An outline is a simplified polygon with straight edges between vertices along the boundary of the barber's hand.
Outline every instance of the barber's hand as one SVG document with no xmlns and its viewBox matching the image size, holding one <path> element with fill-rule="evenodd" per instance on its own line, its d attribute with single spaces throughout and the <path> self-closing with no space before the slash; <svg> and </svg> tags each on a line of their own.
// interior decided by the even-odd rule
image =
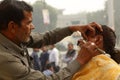
<svg viewBox="0 0 120 80">
<path fill-rule="evenodd" d="M 81 44 L 80 45 L 81 48 L 79 52 L 78 51 L 78 55 L 77 58 L 76 58 L 78 62 L 82 65 L 86 64 L 91 58 L 97 55 L 98 55 L 96 50 L 97 46 L 92 42 L 89 42 L 89 41 L 85 43 L 84 42 Z"/>
<path fill-rule="evenodd" d="M 91 23 L 90 23 L 87 25 L 75 26 L 71 26 L 69 27 L 71 31 L 75 32 L 76 31 L 80 31 L 82 35 L 86 40 L 87 37 L 86 32 L 89 31 L 90 31 L 91 36 L 92 35 L 95 35 L 95 28 L 96 28 L 101 31 L 103 31 L 101 25 L 98 24 L 94 22 Z"/>
</svg>

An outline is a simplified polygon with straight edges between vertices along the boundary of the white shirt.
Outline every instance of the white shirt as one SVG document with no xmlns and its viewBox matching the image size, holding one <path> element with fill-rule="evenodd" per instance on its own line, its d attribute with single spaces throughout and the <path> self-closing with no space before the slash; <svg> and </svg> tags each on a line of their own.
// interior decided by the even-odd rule
<svg viewBox="0 0 120 80">
<path fill-rule="evenodd" d="M 58 49 L 54 48 L 53 49 L 48 51 L 49 53 L 49 62 L 52 63 L 50 62 L 55 62 L 55 65 L 58 65 L 59 61 L 59 53 Z"/>
</svg>

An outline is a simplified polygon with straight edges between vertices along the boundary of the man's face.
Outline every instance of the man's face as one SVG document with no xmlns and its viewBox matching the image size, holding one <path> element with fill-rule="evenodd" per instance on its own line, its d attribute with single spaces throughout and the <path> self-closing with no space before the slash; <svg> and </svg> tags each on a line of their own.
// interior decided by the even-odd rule
<svg viewBox="0 0 120 80">
<path fill-rule="evenodd" d="M 21 21 L 21 25 L 19 26 L 18 24 L 15 30 L 15 35 L 14 33 L 16 41 L 19 43 L 23 42 L 27 42 L 29 40 L 30 34 L 32 30 L 33 28 L 34 30 L 34 25 L 32 23 L 32 12 L 30 12 L 24 11 L 24 14 L 25 18 Z"/>
</svg>

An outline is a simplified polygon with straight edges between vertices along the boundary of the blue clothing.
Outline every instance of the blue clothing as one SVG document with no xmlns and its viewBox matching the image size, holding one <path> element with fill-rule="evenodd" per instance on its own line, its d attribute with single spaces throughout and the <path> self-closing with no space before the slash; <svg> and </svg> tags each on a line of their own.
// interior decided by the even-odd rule
<svg viewBox="0 0 120 80">
<path fill-rule="evenodd" d="M 33 52 L 32 54 L 33 62 L 33 66 L 35 70 L 40 70 L 40 61 L 38 56 L 38 52 Z"/>
<path fill-rule="evenodd" d="M 49 76 L 53 74 L 54 73 L 50 70 L 48 69 L 42 72 L 47 76 Z"/>
<path fill-rule="evenodd" d="M 46 50 L 46 52 L 42 52 L 40 56 L 40 58 L 42 70 L 43 71 L 49 58 L 49 54 Z"/>
</svg>

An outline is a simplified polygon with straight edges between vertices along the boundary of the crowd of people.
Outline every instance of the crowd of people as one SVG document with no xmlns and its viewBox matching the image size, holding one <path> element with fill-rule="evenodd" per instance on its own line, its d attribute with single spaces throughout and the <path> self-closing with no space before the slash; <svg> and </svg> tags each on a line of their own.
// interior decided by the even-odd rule
<svg viewBox="0 0 120 80">
<path fill-rule="evenodd" d="M 43 34 L 39 33 L 32 33 L 32 31 L 35 27 L 32 23 L 32 15 L 33 9 L 30 5 L 23 1 L 13 0 L 4 0 L 0 2 L 0 65 L 0 80 L 120 80 L 120 65 L 119 67 L 120 60 L 120 56 L 117 55 L 120 54 L 118 49 L 115 49 L 116 37 L 116 36 L 113 30 L 106 26 L 98 24 L 94 22 L 84 25 L 77 25 L 54 29 Z M 54 44 L 58 42 L 64 38 L 70 35 L 74 32 L 75 32 L 77 31 L 81 32 L 81 34 L 84 40 L 80 40 L 78 41 L 78 45 L 80 48 L 75 59 L 72 57 L 75 55 L 74 50 L 68 50 L 65 57 L 66 58 L 70 57 L 71 60 L 66 62 L 69 64 L 66 67 L 59 70 L 55 69 L 55 68 L 58 64 L 58 60 L 57 55 L 58 56 L 58 51 L 55 47 Z M 32 54 L 30 58 L 27 48 L 33 48 L 34 54 Z M 47 50 L 43 47 L 48 45 L 53 45 L 50 47 L 50 51 L 46 52 Z M 40 58 L 35 54 L 40 54 L 39 51 L 40 47 L 43 50 L 40 56 Z M 38 66 L 42 64 L 42 71 L 40 71 L 40 66 Z M 39 60 L 45 62 L 40 64 Z M 110 55 L 111 57 L 107 56 L 106 53 Z M 57 56 L 52 56 L 56 53 L 57 53 L 56 55 Z M 35 58 L 35 60 L 31 59 Z"/>
<path fill-rule="evenodd" d="M 55 73 L 59 71 L 60 68 L 59 65 L 60 56 L 59 58 L 60 53 L 59 55 L 59 50 L 56 48 L 54 44 L 53 45 L 45 46 L 44 46 L 40 48 L 33 48 L 33 53 L 32 51 L 31 58 L 33 63 L 33 67 L 36 71 L 37 70 L 44 72 L 44 71 L 49 69 L 53 71 L 51 72 L 55 72 Z"/>
<path fill-rule="evenodd" d="M 62 66 L 59 64 L 63 64 L 63 65 L 71 63 L 72 61 L 76 59 L 77 55 L 77 53 L 75 49 L 74 50 L 74 45 L 71 41 L 70 43 L 68 43 L 67 49 L 69 50 L 63 51 L 66 53 L 62 54 L 60 52 L 55 45 L 44 46 L 40 48 L 33 48 L 33 53 L 32 51 L 31 58 L 33 63 L 33 67 L 36 71 L 37 70 L 44 72 L 44 70 L 46 74 L 47 73 L 46 70 L 48 71 L 49 68 L 52 72 L 53 74 L 53 72 L 55 73 L 59 71 Z"/>
</svg>

